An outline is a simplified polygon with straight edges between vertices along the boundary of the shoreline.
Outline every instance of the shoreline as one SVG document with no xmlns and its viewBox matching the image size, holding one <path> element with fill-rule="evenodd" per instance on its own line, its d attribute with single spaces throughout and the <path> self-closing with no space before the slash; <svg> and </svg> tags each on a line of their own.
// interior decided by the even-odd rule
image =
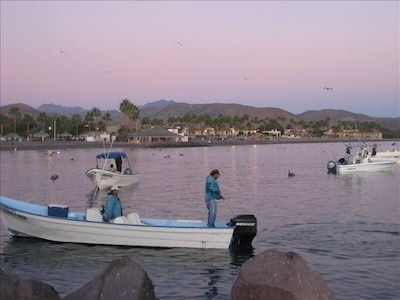
<svg viewBox="0 0 400 300">
<path fill-rule="evenodd" d="M 137 144 L 125 142 L 114 142 L 112 147 L 144 148 L 169 148 L 192 147 L 203 147 L 222 146 L 245 145 L 283 144 L 316 143 L 331 143 L 336 142 L 351 143 L 360 142 L 355 139 L 338 139 L 316 138 L 293 139 L 283 138 L 278 139 L 265 140 L 238 140 L 234 139 L 228 140 L 213 140 L 211 144 L 208 144 L 203 141 L 169 143 Z M 105 146 L 108 150 L 112 143 L 77 141 L 56 141 L 30 142 L 24 141 L 22 142 L 1 142 L 0 147 L 0 151 L 35 150 L 47 150 L 70 149 L 104 149 Z M 395 139 L 371 139 L 365 141 L 372 142 L 398 141 Z"/>
</svg>

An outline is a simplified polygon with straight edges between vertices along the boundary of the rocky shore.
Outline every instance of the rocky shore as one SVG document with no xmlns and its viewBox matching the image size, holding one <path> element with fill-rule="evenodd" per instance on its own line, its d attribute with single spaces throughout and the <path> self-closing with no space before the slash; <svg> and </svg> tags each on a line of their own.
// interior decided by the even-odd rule
<svg viewBox="0 0 400 300">
<path fill-rule="evenodd" d="M 301 256 L 294 252 L 285 253 L 271 248 L 247 260 L 242 266 L 239 275 L 231 289 L 231 300 L 258 299 L 270 300 L 274 299 L 289 300 L 334 300 L 335 296 L 320 274 L 308 265 Z M 113 261 L 99 274 L 89 282 L 85 283 L 79 288 L 63 298 L 57 292 L 52 286 L 40 281 L 27 279 L 17 273 L 7 264 L 3 261 L 1 265 L 0 280 L 0 299 L 51 299 L 77 300 L 84 299 L 88 300 L 111 299 L 153 300 L 157 299 L 152 280 L 141 266 L 126 256 Z"/>
</svg>

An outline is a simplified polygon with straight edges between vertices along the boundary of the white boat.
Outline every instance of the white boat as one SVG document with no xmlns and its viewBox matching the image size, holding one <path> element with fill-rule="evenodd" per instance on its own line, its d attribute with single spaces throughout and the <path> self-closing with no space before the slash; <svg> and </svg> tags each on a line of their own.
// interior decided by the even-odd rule
<svg viewBox="0 0 400 300">
<path fill-rule="evenodd" d="M 392 143 L 392 149 L 384 151 L 378 151 L 378 145 L 376 144 L 373 145 L 372 152 L 371 156 L 376 160 L 378 161 L 381 160 L 394 160 L 397 162 L 395 163 L 400 163 L 400 150 L 396 147 L 396 143 Z"/>
<path fill-rule="evenodd" d="M 135 212 L 131 213 L 126 216 L 116 218 L 113 222 L 104 222 L 99 208 L 90 208 L 85 211 L 70 211 L 68 206 L 51 204 L 47 205 L 34 204 L 2 196 L 0 196 L 0 208 L 1 218 L 10 235 L 18 237 L 31 237 L 58 242 L 111 245 L 174 248 L 178 247 L 191 248 L 218 249 L 226 249 L 230 248 L 234 250 L 252 249 L 251 243 L 257 232 L 257 221 L 254 215 L 240 215 L 230 220 L 223 221 L 217 220 L 214 228 L 209 228 L 206 221 L 198 220 L 160 219 L 142 218 Z"/>
<path fill-rule="evenodd" d="M 95 183 L 99 189 L 105 189 L 110 188 L 115 185 L 122 187 L 131 185 L 138 182 L 139 173 L 132 172 L 132 169 L 126 153 L 122 152 L 109 152 L 96 155 L 96 167 L 90 169 L 86 171 L 86 175 Z M 110 164 L 116 167 L 114 169 L 107 169 L 108 163 L 110 160 L 116 164 Z M 99 167 L 99 160 L 101 160 L 104 159 L 103 167 Z M 123 171 L 122 165 L 128 165 Z"/>
<path fill-rule="evenodd" d="M 391 168 L 397 162 L 393 159 L 385 159 L 383 160 L 374 158 L 369 150 L 369 147 L 367 143 L 362 143 L 359 147 L 346 146 L 346 153 L 342 155 L 340 159 L 336 161 L 329 161 L 327 165 L 328 173 L 339 174 L 357 172 L 371 172 L 387 170 Z M 355 154 L 351 154 L 351 148 L 357 148 Z"/>
</svg>

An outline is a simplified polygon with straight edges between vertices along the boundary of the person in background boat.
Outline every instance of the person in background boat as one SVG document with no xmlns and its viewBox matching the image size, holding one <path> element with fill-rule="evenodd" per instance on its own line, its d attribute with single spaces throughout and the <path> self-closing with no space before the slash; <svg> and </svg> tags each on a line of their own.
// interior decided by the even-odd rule
<svg viewBox="0 0 400 300">
<path fill-rule="evenodd" d="M 117 186 L 113 186 L 112 185 L 111 190 L 108 194 L 106 202 L 105 209 L 103 217 L 104 221 L 108 222 L 116 218 L 117 217 L 122 216 L 122 209 L 121 202 L 118 196 L 120 188 Z"/>
<path fill-rule="evenodd" d="M 110 171 L 115 172 L 117 172 L 117 170 L 112 163 L 110 166 Z"/>
<path fill-rule="evenodd" d="M 220 199 L 224 199 L 224 198 L 221 193 L 217 179 L 218 179 L 220 175 L 219 170 L 215 169 L 206 177 L 205 190 L 205 200 L 206 206 L 208 210 L 208 224 L 207 222 L 208 227 L 215 227 L 215 223 L 217 212 L 217 203 Z"/>
<path fill-rule="evenodd" d="M 371 156 L 376 156 L 377 152 L 377 144 L 374 144 L 372 148 L 372 151 Z"/>
</svg>

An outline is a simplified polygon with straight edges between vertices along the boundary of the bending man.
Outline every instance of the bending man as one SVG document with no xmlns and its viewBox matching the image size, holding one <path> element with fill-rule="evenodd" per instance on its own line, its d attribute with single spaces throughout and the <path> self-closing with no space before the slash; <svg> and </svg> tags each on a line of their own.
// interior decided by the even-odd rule
<svg viewBox="0 0 400 300">
<path fill-rule="evenodd" d="M 215 227 L 215 223 L 217 212 L 217 203 L 219 199 L 224 199 L 224 198 L 221 194 L 217 180 L 220 175 L 219 170 L 216 169 L 211 172 L 209 176 L 206 177 L 205 190 L 205 200 L 206 206 L 208 210 L 208 227 Z"/>
</svg>

